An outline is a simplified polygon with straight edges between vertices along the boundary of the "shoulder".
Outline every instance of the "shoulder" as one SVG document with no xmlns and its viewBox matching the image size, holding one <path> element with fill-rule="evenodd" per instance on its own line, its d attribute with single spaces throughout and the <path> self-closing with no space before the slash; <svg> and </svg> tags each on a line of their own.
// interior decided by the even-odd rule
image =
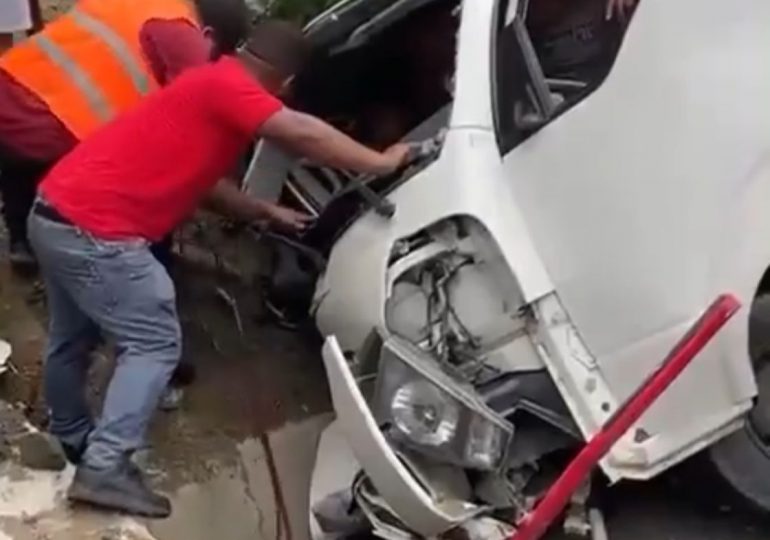
<svg viewBox="0 0 770 540">
<path fill-rule="evenodd" d="M 209 74 L 213 83 L 221 87 L 223 91 L 234 91 L 240 93 L 266 93 L 266 91 L 252 75 L 246 69 L 237 58 L 230 56 L 223 56 L 215 62 L 211 64 L 211 69 Z"/>
<path fill-rule="evenodd" d="M 225 80 L 236 83 L 240 82 L 245 83 L 253 81 L 246 69 L 236 57 L 228 55 L 224 55 L 211 64 L 213 67 L 221 76 Z"/>
<path fill-rule="evenodd" d="M 265 120 L 284 106 L 279 99 L 273 96 L 266 90 L 259 83 L 238 60 L 232 57 L 223 57 L 212 65 L 209 77 L 210 91 L 208 99 L 215 114 L 245 134 L 253 134 Z"/>
</svg>

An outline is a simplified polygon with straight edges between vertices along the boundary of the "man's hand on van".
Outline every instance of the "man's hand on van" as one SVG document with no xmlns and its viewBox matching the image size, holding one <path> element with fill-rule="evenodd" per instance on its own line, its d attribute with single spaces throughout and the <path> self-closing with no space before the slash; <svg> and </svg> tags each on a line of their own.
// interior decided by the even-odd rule
<svg viewBox="0 0 770 540">
<path fill-rule="evenodd" d="M 606 20 L 610 20 L 614 17 L 621 21 L 626 21 L 631 12 L 639 0 L 608 0 L 606 7 Z"/>
<path fill-rule="evenodd" d="M 210 192 L 206 202 L 210 208 L 221 213 L 249 223 L 265 223 L 285 232 L 300 232 L 307 228 L 313 221 L 313 217 L 273 203 L 253 197 L 241 191 L 237 185 L 228 179 L 222 179 Z"/>
<path fill-rule="evenodd" d="M 303 231 L 314 221 L 313 217 L 307 214 L 296 211 L 290 208 L 278 205 L 268 205 L 265 210 L 271 226 L 283 232 L 298 233 Z"/>
<path fill-rule="evenodd" d="M 383 170 L 379 173 L 383 175 L 389 174 L 408 164 L 411 153 L 411 148 L 408 144 L 398 143 L 386 149 L 382 154 L 384 158 L 383 165 Z"/>
</svg>

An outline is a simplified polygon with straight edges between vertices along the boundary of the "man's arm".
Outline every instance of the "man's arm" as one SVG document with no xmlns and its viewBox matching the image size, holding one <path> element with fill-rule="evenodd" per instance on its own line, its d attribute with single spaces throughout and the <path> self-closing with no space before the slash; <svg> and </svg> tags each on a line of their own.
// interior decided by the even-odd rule
<svg viewBox="0 0 770 540">
<path fill-rule="evenodd" d="M 312 221 L 312 217 L 250 196 L 244 193 L 230 180 L 224 179 L 219 181 L 209 194 L 206 201 L 207 205 L 216 211 L 246 222 L 255 222 L 264 221 L 272 223 L 282 229 L 293 231 L 301 231 Z"/>
<path fill-rule="evenodd" d="M 258 135 L 269 139 L 299 155 L 304 156 L 320 164 L 366 174 L 384 175 L 393 171 L 405 163 L 409 153 L 409 147 L 401 144 L 395 145 L 382 153 L 367 148 L 325 122 L 315 117 L 286 108 L 282 108 L 261 125 Z"/>
<path fill-rule="evenodd" d="M 269 218 L 267 209 L 268 203 L 249 196 L 241 191 L 231 180 L 222 178 L 210 192 L 206 200 L 206 205 L 216 212 L 226 214 L 240 220 L 247 221 L 257 221 Z"/>
<path fill-rule="evenodd" d="M 409 154 L 409 147 L 405 145 L 396 145 L 381 153 L 365 147 L 320 119 L 289 109 L 277 98 L 266 91 L 256 78 L 256 73 L 249 74 L 250 68 L 243 63 L 244 69 L 229 69 L 226 63 L 224 68 L 209 79 L 211 99 L 205 102 L 214 118 L 246 137 L 267 138 L 300 156 L 309 158 L 319 164 L 360 173 L 381 175 L 390 173 L 405 163 Z"/>
</svg>

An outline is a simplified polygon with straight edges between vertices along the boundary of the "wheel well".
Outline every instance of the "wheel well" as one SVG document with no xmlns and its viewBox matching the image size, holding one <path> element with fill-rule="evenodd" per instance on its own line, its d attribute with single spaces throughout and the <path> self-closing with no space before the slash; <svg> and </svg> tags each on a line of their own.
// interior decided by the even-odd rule
<svg viewBox="0 0 770 540">
<path fill-rule="evenodd" d="M 755 295 L 755 299 L 765 294 L 770 294 L 770 267 L 768 267 L 759 282 Z"/>
<path fill-rule="evenodd" d="M 760 280 L 750 307 L 748 335 L 749 350 L 752 361 L 756 363 L 760 359 L 767 358 L 770 353 L 770 268 L 768 268 Z"/>
</svg>

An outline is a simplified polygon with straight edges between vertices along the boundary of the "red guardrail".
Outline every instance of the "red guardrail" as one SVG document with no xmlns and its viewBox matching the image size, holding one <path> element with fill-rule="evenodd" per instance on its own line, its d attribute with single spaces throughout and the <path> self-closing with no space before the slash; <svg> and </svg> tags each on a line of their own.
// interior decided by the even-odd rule
<svg viewBox="0 0 770 540">
<path fill-rule="evenodd" d="M 517 525 L 517 529 L 509 540 L 539 540 L 545 532 L 565 508 L 574 493 L 611 448 L 676 379 L 712 338 L 740 308 L 740 301 L 732 295 L 722 295 L 714 301 L 702 316 L 690 329 L 671 351 L 660 366 L 617 411 L 597 433 L 593 435 L 587 444 L 570 463 L 558 479 L 550 488 L 531 513 L 527 514 Z"/>
</svg>

